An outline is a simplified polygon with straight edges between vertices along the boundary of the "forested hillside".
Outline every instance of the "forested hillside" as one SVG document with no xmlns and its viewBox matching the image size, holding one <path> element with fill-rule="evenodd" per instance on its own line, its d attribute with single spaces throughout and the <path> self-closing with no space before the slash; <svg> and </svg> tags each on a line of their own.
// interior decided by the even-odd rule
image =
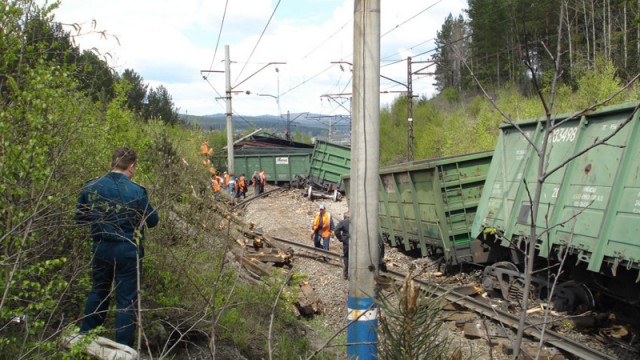
<svg viewBox="0 0 640 360">
<path fill-rule="evenodd" d="M 436 39 L 436 48 L 432 58 L 436 66 L 434 82 L 440 94 L 431 99 L 414 99 L 415 160 L 492 149 L 500 122 L 505 120 L 489 99 L 506 115 L 519 120 L 553 114 L 575 112 L 607 99 L 629 82 L 629 88 L 608 103 L 622 103 L 638 99 L 638 91 L 634 80 L 640 71 L 640 28 L 638 24 L 640 1 L 582 1 L 468 0 L 467 18 L 449 16 L 445 19 Z M 407 98 L 398 100 L 391 108 L 381 110 L 381 163 L 386 164 L 407 160 L 407 141 L 397 139 L 407 139 Z"/>
</svg>

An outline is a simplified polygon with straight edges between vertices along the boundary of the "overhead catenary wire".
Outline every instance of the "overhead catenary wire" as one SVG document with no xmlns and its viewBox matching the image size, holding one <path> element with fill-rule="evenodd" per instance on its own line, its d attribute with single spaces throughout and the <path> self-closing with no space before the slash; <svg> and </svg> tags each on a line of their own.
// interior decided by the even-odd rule
<svg viewBox="0 0 640 360">
<path fill-rule="evenodd" d="M 215 60 L 219 46 L 220 41 L 224 24 L 228 7 L 228 4 L 229 0 L 226 0 L 222 18 L 215 47 L 214 52 L 211 63 L 208 70 L 212 70 Z"/>
<path fill-rule="evenodd" d="M 282 0 L 278 0 L 278 2 L 274 8 L 274 9 L 262 32 L 250 54 L 247 60 L 236 78 L 235 82 L 237 82 L 240 77 L 249 63 L 252 57 L 260 43 L 276 12 Z"/>
<path fill-rule="evenodd" d="M 472 37 L 470 34 L 464 37 L 450 42 L 443 46 L 439 47 L 435 47 L 423 52 L 414 55 L 411 57 L 416 57 L 428 54 L 429 53 L 454 44 Z M 436 39 L 437 37 L 432 38 L 410 47 L 386 56 L 382 59 L 388 59 L 393 56 L 398 55 L 407 50 L 410 50 L 414 48 L 425 44 Z M 491 12 L 484 14 L 479 18 L 481 19 L 493 15 L 499 11 L 510 5 L 506 3 Z M 396 60 L 381 66 L 383 67 L 392 65 L 406 61 L 406 59 L 402 59 Z M 497 24 L 503 24 L 512 20 L 509 19 L 505 19 Z"/>
<path fill-rule="evenodd" d="M 220 106 L 223 111 L 226 111 L 226 108 L 222 105 L 220 103 L 220 99 L 224 98 L 220 93 L 207 78 L 203 76 L 204 79 L 214 91 L 218 96 L 215 100 L 216 100 L 216 104 Z M 246 123 L 251 126 L 255 126 L 257 125 L 251 122 L 246 119 L 241 115 L 234 110 L 233 109 L 233 113 L 242 120 Z"/>
<path fill-rule="evenodd" d="M 380 36 L 381 39 L 390 33 L 396 30 L 400 27 L 404 25 L 414 19 L 418 16 L 427 11 L 439 3 L 443 0 L 439 0 L 434 3 L 430 5 L 426 8 L 417 13 L 401 23 L 395 26 Z"/>
<path fill-rule="evenodd" d="M 309 52 L 301 58 L 303 59 L 303 60 L 320 48 L 323 45 L 334 37 L 343 30 L 346 26 L 352 22 L 352 20 L 349 20 L 344 24 L 337 30 L 327 38 L 324 40 Z"/>
<path fill-rule="evenodd" d="M 400 23 L 394 26 L 383 34 L 381 38 L 391 33 L 407 23 L 413 20 L 418 16 L 429 10 L 442 1 L 443 0 L 438 0 Z M 311 80 L 321 75 L 325 72 L 332 68 L 328 67 L 323 70 L 312 77 L 301 82 L 284 91 L 281 95 L 282 96 L 298 88 L 307 83 Z M 339 29 L 339 30 L 335 32 L 327 39 L 323 40 L 323 42 L 315 48 L 308 54 L 304 56 L 306 57 L 311 53 L 316 51 L 319 47 L 340 32 L 340 30 L 344 28 L 346 24 Z"/>
</svg>

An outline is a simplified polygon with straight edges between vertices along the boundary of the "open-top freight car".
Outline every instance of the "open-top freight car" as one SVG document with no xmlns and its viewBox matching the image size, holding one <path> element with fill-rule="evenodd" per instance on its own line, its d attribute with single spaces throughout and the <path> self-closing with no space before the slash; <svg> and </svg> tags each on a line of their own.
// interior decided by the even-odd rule
<svg viewBox="0 0 640 360">
<path fill-rule="evenodd" d="M 315 148 L 311 145 L 280 138 L 268 132 L 259 129 L 234 142 L 234 170 L 236 177 L 243 173 L 249 180 L 254 171 L 265 171 L 267 175 L 267 182 L 278 185 L 294 183 L 300 176 L 305 176 L 310 172 L 311 156 Z"/>
<path fill-rule="evenodd" d="M 469 244 L 473 237 L 470 231 L 491 161 L 492 152 L 488 151 L 399 164 L 381 168 L 379 172 L 379 228 L 380 236 L 393 246 L 402 246 L 405 251 L 418 250 L 422 256 L 433 255 L 441 255 L 448 266 L 471 261 Z M 345 183 L 348 197 L 349 189 L 349 174 L 342 177 Z"/>
<path fill-rule="evenodd" d="M 551 135 L 544 158 L 548 163 L 544 170 L 560 167 L 544 181 L 536 225 L 536 248 L 540 266 L 557 272 L 556 267 L 565 256 L 563 274 L 570 278 L 569 286 L 577 288 L 579 283 L 588 283 L 590 288 L 578 292 L 576 302 L 592 302 L 591 290 L 599 289 L 622 298 L 629 303 L 640 303 L 640 178 L 640 126 L 635 104 L 609 107 L 572 118 L 568 115 L 557 116 L 554 123 L 561 124 Z M 477 263 L 496 263 L 485 270 L 484 288 L 502 291 L 504 296 L 517 295 L 522 282 L 519 272 L 523 263 L 523 245 L 530 235 L 531 213 L 530 195 L 534 193 L 538 176 L 539 159 L 532 145 L 540 149 L 544 136 L 545 119 L 537 119 L 517 123 L 518 127 L 506 124 L 502 126 L 472 230 L 472 235 L 478 239 L 472 243 L 473 261 Z M 534 292 L 543 298 L 548 291 L 545 271 L 545 279 L 534 280 Z M 589 149 L 595 143 L 613 134 L 606 144 Z M 563 284 L 559 291 L 567 290 Z"/>
<path fill-rule="evenodd" d="M 260 171 L 264 170 L 268 176 L 267 181 L 276 185 L 289 184 L 295 181 L 299 176 L 303 176 L 309 172 L 310 160 L 312 149 L 298 148 L 255 148 L 251 149 L 245 149 L 235 152 L 234 157 L 234 166 L 236 175 L 244 173 L 249 179 L 255 171 Z"/>
<path fill-rule="evenodd" d="M 311 158 L 310 170 L 308 178 L 311 183 L 328 192 L 336 189 L 341 190 L 342 186 L 341 176 L 350 172 L 351 160 L 351 151 L 349 147 L 320 140 L 316 140 L 313 152 Z"/>
<path fill-rule="evenodd" d="M 330 198 L 335 201 L 340 200 L 344 191 L 344 185 L 341 176 L 349 173 L 351 165 L 351 151 L 350 147 L 317 139 L 311 157 L 310 164 L 310 168 L 307 176 L 299 178 L 296 186 L 305 189 L 307 196 L 311 199 L 318 197 Z"/>
</svg>

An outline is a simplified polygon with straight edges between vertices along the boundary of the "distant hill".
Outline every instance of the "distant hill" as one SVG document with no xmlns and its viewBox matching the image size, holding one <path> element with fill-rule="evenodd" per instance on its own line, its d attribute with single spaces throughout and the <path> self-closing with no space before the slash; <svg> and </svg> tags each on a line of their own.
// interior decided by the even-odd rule
<svg viewBox="0 0 640 360">
<path fill-rule="evenodd" d="M 270 115 L 251 116 L 235 115 L 232 118 L 234 131 L 242 131 L 252 128 L 262 128 L 277 133 L 281 133 L 286 129 L 287 123 L 286 118 Z M 298 117 L 299 114 L 290 114 L 290 118 L 297 119 L 290 124 L 290 130 L 292 133 L 296 131 L 311 134 L 311 136 L 322 136 L 328 134 L 328 122 L 314 119 L 308 119 L 304 116 Z M 216 114 L 200 116 L 180 114 L 181 117 L 191 124 L 198 124 L 202 130 L 222 130 L 226 128 L 226 114 Z M 308 117 L 322 118 L 324 115 L 309 114 Z"/>
</svg>

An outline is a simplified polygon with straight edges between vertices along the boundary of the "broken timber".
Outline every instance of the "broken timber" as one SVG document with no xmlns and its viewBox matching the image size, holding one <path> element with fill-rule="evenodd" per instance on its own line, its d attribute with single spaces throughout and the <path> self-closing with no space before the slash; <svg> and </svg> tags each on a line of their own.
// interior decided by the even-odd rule
<svg viewBox="0 0 640 360">
<path fill-rule="evenodd" d="M 249 229 L 239 229 L 239 230 L 249 242 L 240 240 L 238 242 L 246 249 L 244 256 L 265 263 L 272 263 L 277 266 L 288 266 L 290 269 L 293 265 L 293 258 L 294 252 L 292 248 L 285 249 L 278 245 L 276 241 L 273 238 L 266 234 L 260 234 L 252 231 L 252 225 L 250 225 Z"/>
</svg>

